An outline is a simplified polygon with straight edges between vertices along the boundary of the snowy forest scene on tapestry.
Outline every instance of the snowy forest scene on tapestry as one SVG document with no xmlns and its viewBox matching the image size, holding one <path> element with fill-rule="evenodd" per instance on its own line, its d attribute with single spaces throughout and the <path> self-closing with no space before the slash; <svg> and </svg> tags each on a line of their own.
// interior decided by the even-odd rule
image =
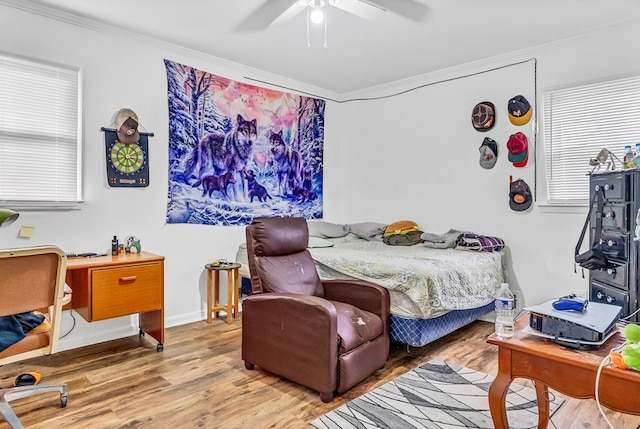
<svg viewBox="0 0 640 429">
<path fill-rule="evenodd" d="M 309 219 L 323 218 L 323 158 L 325 101 L 241 83 L 165 59 L 168 87 L 169 127 L 169 175 L 167 223 L 189 223 L 213 225 L 246 225 L 255 217 L 284 217 L 299 216 Z"/>
</svg>

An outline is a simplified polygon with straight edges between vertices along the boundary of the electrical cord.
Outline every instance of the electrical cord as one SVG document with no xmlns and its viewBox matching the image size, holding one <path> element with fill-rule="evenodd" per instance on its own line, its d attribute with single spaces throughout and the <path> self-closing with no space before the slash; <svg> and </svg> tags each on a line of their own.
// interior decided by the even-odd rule
<svg viewBox="0 0 640 429">
<path fill-rule="evenodd" d="M 611 362 L 609 355 L 607 355 L 601 362 L 599 366 L 596 374 L 595 387 L 595 397 L 596 403 L 601 415 L 608 425 L 609 429 L 615 429 L 615 428 L 608 419 L 604 412 L 599 399 L 599 387 L 600 377 L 603 367 Z M 622 346 L 612 349 L 612 351 L 618 350 L 622 348 Z"/>
<path fill-rule="evenodd" d="M 637 309 L 632 313 L 627 316 L 620 318 L 617 323 L 618 327 L 623 327 L 634 322 L 631 322 L 628 320 L 640 312 L 640 307 Z"/>
<path fill-rule="evenodd" d="M 336 103 L 345 103 L 357 101 L 368 101 L 385 99 L 390 98 L 411 92 L 420 89 L 438 84 L 445 83 L 469 77 L 477 76 L 483 74 L 519 65 L 525 64 L 532 61 L 537 67 L 537 58 L 533 57 L 526 60 L 516 62 L 479 71 L 428 83 L 412 87 L 411 88 L 394 93 L 386 95 L 374 97 L 355 98 L 343 100 L 338 100 L 320 96 L 304 91 L 300 91 L 290 87 L 276 84 L 262 80 L 245 76 L 245 79 L 283 89 L 310 96 L 318 99 L 335 102 Z M 534 101 L 537 114 L 537 93 Z M 534 91 L 537 91 L 537 85 L 534 78 Z M 534 66 L 534 73 L 537 73 L 537 68 Z"/>
<path fill-rule="evenodd" d="M 67 332 L 63 335 L 59 336 L 59 339 L 65 338 L 67 336 L 72 332 L 75 327 L 76 323 L 76 320 L 73 314 L 73 309 L 71 309 L 69 313 L 73 321 L 72 325 L 68 332 Z"/>
</svg>

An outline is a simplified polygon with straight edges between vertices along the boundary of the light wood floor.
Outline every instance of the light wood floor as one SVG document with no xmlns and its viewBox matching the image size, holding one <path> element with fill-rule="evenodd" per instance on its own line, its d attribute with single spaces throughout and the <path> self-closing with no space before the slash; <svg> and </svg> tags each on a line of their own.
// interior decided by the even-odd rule
<svg viewBox="0 0 640 429">
<path fill-rule="evenodd" d="M 167 329 L 164 352 L 156 352 L 155 344 L 137 336 L 112 341 L 0 367 L 0 387 L 9 387 L 18 373 L 38 370 L 43 376 L 42 382 L 67 382 L 69 390 L 69 400 L 67 408 L 59 408 L 58 394 L 47 394 L 15 401 L 11 404 L 27 428 L 225 428 L 311 428 L 308 422 L 338 406 L 431 359 L 437 357 L 474 369 L 495 375 L 497 370 L 496 348 L 484 341 L 493 330 L 493 324 L 478 321 L 442 339 L 421 348 L 393 347 L 389 360 L 384 370 L 373 375 L 347 393 L 337 397 L 329 404 L 322 403 L 315 392 L 259 370 L 247 371 L 241 359 L 241 320 L 228 325 L 221 320 L 215 320 L 211 326 L 204 321 Z M 552 420 L 555 427 L 565 429 L 588 428 L 607 428 L 593 400 L 568 399 Z M 640 418 L 607 411 L 607 415 L 617 429 L 636 428 L 640 423 Z M 8 427 L 5 421 L 0 421 L 0 428 Z"/>
</svg>

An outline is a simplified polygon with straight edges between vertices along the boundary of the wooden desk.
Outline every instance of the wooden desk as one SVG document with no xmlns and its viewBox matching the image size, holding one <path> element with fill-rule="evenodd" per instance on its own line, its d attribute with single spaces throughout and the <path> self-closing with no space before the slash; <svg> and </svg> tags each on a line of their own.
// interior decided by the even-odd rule
<svg viewBox="0 0 640 429">
<path fill-rule="evenodd" d="M 548 420 L 548 387 L 572 397 L 583 399 L 595 398 L 595 381 L 598 367 L 611 349 L 622 344 L 625 338 L 617 332 L 600 349 L 593 351 L 580 351 L 563 347 L 549 340 L 522 332 L 529 322 L 529 313 L 517 320 L 515 326 L 515 333 L 512 338 L 504 339 L 493 334 L 488 337 L 487 342 L 498 346 L 498 373 L 489 390 L 489 402 L 492 418 L 496 429 L 509 429 L 504 401 L 508 388 L 514 378 L 527 378 L 533 380 L 536 389 L 539 417 L 538 428 L 547 428 Z M 601 404 L 613 410 L 624 413 L 640 415 L 640 373 L 630 370 L 623 370 L 606 365 L 602 370 L 599 382 L 599 399 Z"/>
<path fill-rule="evenodd" d="M 232 315 L 235 319 L 238 315 L 239 289 L 238 279 L 239 277 L 239 269 L 242 265 L 238 263 L 228 263 L 218 265 L 206 264 L 205 267 L 207 270 L 207 323 L 211 325 L 212 321 L 211 315 L 214 311 L 217 319 L 218 312 L 222 310 L 226 311 L 227 319 L 227 324 L 232 324 Z M 220 271 L 226 271 L 227 275 L 227 302 L 226 306 L 222 306 L 219 301 L 219 277 Z M 212 296 L 212 276 L 213 278 L 213 299 Z"/>
<path fill-rule="evenodd" d="M 66 280 L 72 289 L 72 306 L 84 319 L 90 322 L 139 313 L 140 336 L 146 333 L 158 341 L 157 351 L 162 351 L 164 342 L 164 257 L 146 252 L 135 254 L 121 254 L 116 256 L 68 258 Z"/>
</svg>

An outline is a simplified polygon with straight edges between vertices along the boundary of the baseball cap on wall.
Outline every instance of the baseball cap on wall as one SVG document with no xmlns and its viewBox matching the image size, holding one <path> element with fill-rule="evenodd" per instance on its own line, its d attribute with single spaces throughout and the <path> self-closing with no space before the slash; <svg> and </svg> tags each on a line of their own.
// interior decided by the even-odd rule
<svg viewBox="0 0 640 429">
<path fill-rule="evenodd" d="M 492 102 L 484 101 L 479 103 L 473 108 L 472 115 L 472 122 L 474 129 L 481 132 L 485 132 L 493 128 L 495 124 L 495 108 Z"/>
<path fill-rule="evenodd" d="M 496 142 L 492 139 L 488 137 L 485 137 L 479 149 L 480 154 L 480 158 L 479 162 L 481 167 L 486 169 L 490 169 L 494 167 L 497 161 L 498 151 L 498 146 Z"/>
<path fill-rule="evenodd" d="M 511 209 L 515 211 L 524 211 L 528 209 L 531 205 L 532 201 L 532 197 L 530 189 L 528 185 L 523 179 L 518 179 L 510 183 L 509 204 Z"/>
<path fill-rule="evenodd" d="M 138 126 L 139 122 L 138 117 L 132 109 L 123 108 L 118 111 L 115 118 L 115 123 L 116 133 L 119 141 L 123 143 L 133 143 L 139 141 L 139 137 Z"/>
<path fill-rule="evenodd" d="M 528 101 L 523 95 L 517 95 L 509 100 L 507 109 L 508 111 L 508 116 L 510 121 L 513 125 L 520 126 L 527 124 L 530 120 L 532 116 L 532 110 L 530 105 Z"/>
<path fill-rule="evenodd" d="M 512 162 L 514 167 L 523 167 L 527 165 L 528 159 L 528 141 L 526 135 L 520 132 L 511 135 L 507 142 L 507 147 L 509 152 L 508 157 L 509 161 Z"/>
</svg>

